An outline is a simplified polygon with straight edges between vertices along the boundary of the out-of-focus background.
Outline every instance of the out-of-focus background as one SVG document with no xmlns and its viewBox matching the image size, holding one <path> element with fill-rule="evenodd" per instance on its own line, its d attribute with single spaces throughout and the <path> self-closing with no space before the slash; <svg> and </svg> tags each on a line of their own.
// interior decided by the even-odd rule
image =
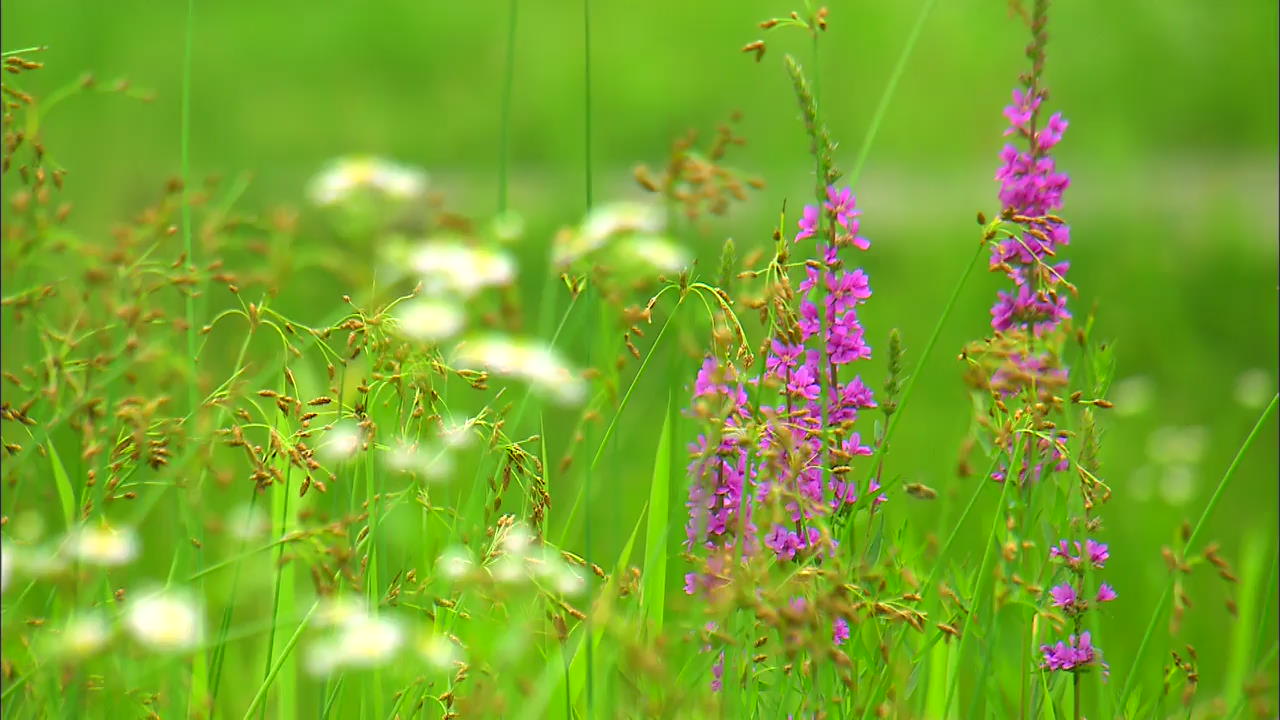
<svg viewBox="0 0 1280 720">
<path fill-rule="evenodd" d="M 1072 124 L 1056 156 L 1072 179 L 1063 214 L 1074 227 L 1070 253 L 1078 318 L 1097 305 L 1095 337 L 1114 338 L 1118 364 L 1114 411 L 1105 416 L 1104 471 L 1116 494 L 1105 515 L 1120 601 L 1108 617 L 1111 658 L 1130 655 L 1138 639 L 1120 629 L 1144 623 L 1166 571 L 1156 547 L 1173 543 L 1182 520 L 1195 517 L 1277 383 L 1277 8 L 1274 2 L 1231 3 L 1058 3 L 1052 8 L 1047 76 L 1051 110 L 1061 110 Z M 253 174 L 244 206 L 306 205 L 305 184 L 331 157 L 356 153 L 378 154 L 425 168 L 452 208 L 482 219 L 493 214 L 497 198 L 501 92 L 509 5 L 504 2 L 195 2 L 191 160 L 194 176 Z M 730 164 L 769 183 L 728 216 L 684 237 L 705 267 L 716 268 L 720 242 L 732 235 L 742 251 L 765 246 L 783 200 L 796 207 L 812 188 L 812 162 L 781 57 L 790 51 L 813 72 L 811 48 L 799 33 L 763 33 L 756 23 L 791 10 L 786 2 L 653 2 L 592 4 L 595 198 L 643 199 L 630 171 L 639 161 L 660 166 L 671 139 L 691 127 L 708 132 L 738 109 L 749 144 L 731 153 Z M 994 174 L 1009 93 L 1024 65 L 1025 29 L 999 0 L 938 3 L 926 23 L 854 187 L 873 249 L 865 258 L 876 294 L 862 317 L 878 349 L 891 327 L 901 327 L 909 351 L 919 351 L 977 240 L 976 210 L 996 211 Z M 68 174 L 73 229 L 97 235 L 151 200 L 179 167 L 179 122 L 186 3 L 12 1 L 3 4 L 3 48 L 48 45 L 36 83 L 44 95 L 90 71 L 105 85 L 121 77 L 156 96 L 150 104 L 104 93 L 71 98 L 44 120 L 46 143 Z M 582 16 L 577 3 L 519 3 L 511 140 L 511 204 L 528 222 L 520 247 L 522 293 L 533 303 L 545 285 L 547 245 L 558 227 L 578 222 L 584 210 Z M 831 4 L 831 28 L 823 37 L 817 82 L 824 114 L 840 147 L 838 163 L 851 169 L 881 95 L 923 2 Z M 966 341 L 985 335 L 998 277 L 979 274 L 967 287 L 899 429 L 892 470 L 946 492 L 968 492 L 950 471 L 970 417 L 956 354 Z M 1275 559 L 1277 445 L 1273 428 L 1251 451 L 1207 531 L 1234 561 L 1252 543 Z M 626 522 L 600 522 L 602 543 L 619 545 L 644 494 L 656 425 L 670 378 L 655 368 L 621 426 L 617 452 L 638 458 L 606 472 L 620 503 L 593 509 L 604 520 L 628 507 Z M 1226 584 L 1206 574 L 1192 579 L 1188 592 L 1198 601 L 1182 632 L 1209 664 L 1223 656 Z M 905 500 L 892 510 L 935 522 L 929 505 Z M 759 37 L 769 43 L 761 63 L 738 50 Z"/>
</svg>

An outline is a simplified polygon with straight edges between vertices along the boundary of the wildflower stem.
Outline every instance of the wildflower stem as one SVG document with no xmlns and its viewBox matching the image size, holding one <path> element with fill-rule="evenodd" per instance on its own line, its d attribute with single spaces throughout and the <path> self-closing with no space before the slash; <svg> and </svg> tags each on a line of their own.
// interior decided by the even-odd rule
<svg viewBox="0 0 1280 720">
<path fill-rule="evenodd" d="M 1184 552 L 1189 552 L 1198 538 L 1207 520 L 1220 500 L 1245 455 L 1256 439 L 1262 428 L 1275 413 L 1280 397 L 1278 393 L 1264 410 L 1238 450 L 1211 496 L 1184 547 Z M 1119 710 L 1123 712 L 1130 693 L 1156 626 L 1162 616 L 1170 599 L 1175 575 L 1171 572 L 1163 592 L 1150 619 L 1132 663 L 1119 697 Z"/>
</svg>

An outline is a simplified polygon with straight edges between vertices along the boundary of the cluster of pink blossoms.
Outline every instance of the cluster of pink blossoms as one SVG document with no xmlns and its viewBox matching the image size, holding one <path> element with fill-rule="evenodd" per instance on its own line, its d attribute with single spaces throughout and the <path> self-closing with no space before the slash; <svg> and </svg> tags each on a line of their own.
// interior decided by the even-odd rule
<svg viewBox="0 0 1280 720">
<path fill-rule="evenodd" d="M 707 571 L 686 574 L 685 592 L 710 591 L 722 584 L 726 562 L 738 550 L 750 557 L 765 548 L 781 563 L 834 550 L 835 542 L 811 522 L 859 499 L 855 484 L 824 471 L 828 452 L 847 459 L 873 454 L 857 432 L 837 433 L 838 443 L 831 441 L 832 428 L 848 428 L 862 409 L 877 407 L 872 392 L 856 373 L 849 377 L 846 366 L 872 356 L 856 309 L 872 295 L 867 274 L 861 269 L 846 270 L 839 249 L 851 246 L 865 251 L 871 244 L 860 235 L 859 211 L 850 190 L 830 187 L 823 207 L 806 206 L 795 242 L 824 235 L 821 219 L 825 212 L 829 235 L 816 243 L 817 263 L 807 263 L 797 315 L 798 337 L 773 337 L 761 377 L 740 378 L 733 366 L 707 356 L 694 382 L 693 400 L 712 406 L 723 420 L 718 446 L 708 449 L 705 435 L 692 445 L 686 550 L 706 553 Z M 781 402 L 751 407 L 748 388 L 775 387 Z M 783 499 L 783 517 L 763 519 L 762 506 L 776 490 Z M 848 625 L 842 617 L 833 620 L 833 637 L 838 644 L 848 638 Z M 769 525 L 762 537 L 756 519 Z M 880 487 L 873 480 L 866 491 L 876 493 Z"/>
<path fill-rule="evenodd" d="M 1118 595 L 1112 586 L 1105 582 L 1101 583 L 1090 602 L 1082 591 L 1086 568 L 1102 569 L 1110 558 L 1108 546 L 1088 538 L 1083 546 L 1077 540 L 1070 547 L 1065 539 L 1050 550 L 1049 558 L 1063 563 L 1072 576 L 1071 580 L 1059 584 L 1049 589 L 1050 604 L 1063 612 L 1074 622 L 1077 634 L 1071 634 L 1067 640 L 1041 646 L 1042 659 L 1041 668 L 1052 671 L 1078 671 L 1099 665 L 1107 674 L 1107 666 L 1102 660 L 1101 650 L 1093 645 L 1089 631 L 1080 632 L 1082 615 L 1100 604 L 1114 600 Z"/>
<path fill-rule="evenodd" d="M 1050 151 L 1062 138 L 1068 124 L 1059 113 L 1052 114 L 1044 128 L 1035 128 L 1034 123 L 1042 99 L 1041 95 L 1017 89 L 1013 91 L 1013 104 L 1005 108 L 1004 114 L 1011 124 L 1005 134 L 1018 136 L 1026 140 L 1028 149 L 1020 151 L 1014 144 L 1006 144 L 1000 155 L 1002 163 L 994 178 L 1000 183 L 999 197 L 1003 208 L 1023 226 L 1023 232 L 992 244 L 991 267 L 1003 271 L 1016 284 L 1013 292 L 1000 291 L 992 310 L 992 326 L 995 330 L 1030 329 L 1037 337 L 1050 332 L 1071 316 L 1066 306 L 1066 297 L 1057 293 L 1056 288 L 1064 283 L 1070 263 L 1056 260 L 1058 251 L 1070 241 L 1069 227 L 1053 214 L 1062 207 L 1062 197 L 1070 181 L 1066 174 L 1058 172 Z"/>
</svg>

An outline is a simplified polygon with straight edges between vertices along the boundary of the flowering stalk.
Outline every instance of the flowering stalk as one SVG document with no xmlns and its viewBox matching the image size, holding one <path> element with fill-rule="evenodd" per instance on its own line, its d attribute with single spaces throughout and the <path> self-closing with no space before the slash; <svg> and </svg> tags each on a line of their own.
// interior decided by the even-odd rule
<svg viewBox="0 0 1280 720">
<path fill-rule="evenodd" d="M 1109 667 L 1102 659 L 1101 649 L 1093 645 L 1090 632 L 1084 629 L 1084 615 L 1102 603 L 1109 602 L 1117 598 L 1117 592 L 1106 582 L 1101 583 L 1092 594 L 1086 592 L 1089 569 L 1103 569 L 1109 557 L 1108 545 L 1087 538 L 1082 548 L 1080 541 L 1074 542 L 1072 549 L 1065 539 L 1049 551 L 1049 559 L 1063 564 L 1071 576 L 1067 581 L 1054 586 L 1049 591 L 1050 605 L 1065 614 L 1072 624 L 1073 630 L 1066 641 L 1060 640 L 1055 644 L 1040 645 L 1041 658 L 1040 669 L 1052 672 L 1066 672 L 1072 675 L 1074 706 L 1074 717 L 1081 718 L 1080 674 L 1094 668 L 1101 668 L 1104 677 L 1109 674 Z"/>
<path fill-rule="evenodd" d="M 1000 216 L 989 224 L 979 215 L 990 252 L 990 270 L 1004 275 L 1013 286 L 999 292 L 990 312 L 994 337 L 970 344 L 961 357 L 970 363 L 969 382 L 987 393 L 989 404 L 978 413 L 978 423 L 990 434 L 999 459 L 989 477 L 1000 483 L 1012 482 L 1020 500 L 1009 510 L 1005 556 L 1008 573 L 1017 583 L 1025 561 L 1038 562 L 1020 552 L 1034 546 L 1024 530 L 1035 487 L 1056 474 L 1074 469 L 1079 477 L 1086 517 L 1079 521 L 1087 533 L 1097 532 L 1101 520 L 1090 516 L 1098 499 L 1105 501 L 1109 492 L 1097 476 L 1097 434 L 1090 407 L 1084 407 L 1080 435 L 1067 429 L 1066 400 L 1069 372 L 1061 353 L 1072 333 L 1067 294 L 1077 290 L 1066 278 L 1071 265 L 1060 256 L 1070 241 L 1070 228 L 1059 215 L 1070 177 L 1058 170 L 1051 153 L 1069 125 L 1059 112 L 1043 118 L 1042 107 L 1049 95 L 1042 82 L 1047 40 L 1047 0 L 1035 0 L 1029 20 L 1032 37 L 1026 53 L 1032 65 L 1012 94 L 1012 103 L 1003 110 L 1009 125 L 1004 134 L 1011 139 L 1000 152 L 1001 163 L 995 175 L 1001 207 Z M 1106 545 L 1089 538 L 1071 548 L 1064 539 L 1048 556 L 1065 564 L 1070 578 L 1049 590 L 1049 603 L 1067 617 L 1071 628 L 1067 638 L 1039 646 L 1041 670 L 1072 673 L 1076 718 L 1080 711 L 1080 672 L 1093 667 L 1106 667 L 1085 623 L 1085 614 L 1117 596 L 1108 583 L 1091 589 L 1087 582 L 1090 569 L 1101 569 L 1109 556 Z M 1071 394 L 1071 402 L 1080 402 L 1082 393 Z M 1105 401 L 1084 401 L 1106 407 Z"/>
<path fill-rule="evenodd" d="M 769 284 L 762 310 L 771 329 L 763 351 L 764 367 L 751 376 L 735 364 L 708 355 L 697 375 L 693 390 L 693 411 L 708 427 L 693 445 L 685 548 L 702 566 L 686 575 L 685 592 L 715 599 L 747 562 L 800 564 L 833 554 L 838 543 L 831 536 L 829 520 L 855 504 L 860 489 L 848 478 L 853 458 L 873 454 L 854 427 L 860 410 L 877 406 L 872 392 L 857 373 L 841 383 L 841 368 L 871 356 L 857 308 L 872 296 L 867 274 L 860 268 L 847 269 L 846 256 L 854 249 L 865 252 L 871 245 L 860 233 L 860 214 L 852 190 L 825 183 L 818 203 L 805 206 L 792 241 L 775 232 L 776 256 L 764 273 Z M 839 177 L 829 157 L 834 146 L 819 123 L 812 96 L 797 64 L 787 58 L 819 165 L 820 180 Z M 831 643 L 841 645 L 850 637 L 849 616 L 833 610 L 825 621 Z M 814 242 L 807 259 L 789 263 L 793 243 Z M 794 597 L 790 606 L 796 614 L 808 614 L 818 608 Z M 793 290 L 789 270 L 802 267 L 805 277 Z M 873 480 L 866 492 L 879 490 Z"/>
</svg>

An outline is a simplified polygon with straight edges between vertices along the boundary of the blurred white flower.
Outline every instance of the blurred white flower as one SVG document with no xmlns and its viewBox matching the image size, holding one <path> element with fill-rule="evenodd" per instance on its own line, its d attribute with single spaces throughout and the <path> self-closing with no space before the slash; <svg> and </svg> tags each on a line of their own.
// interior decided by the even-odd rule
<svg viewBox="0 0 1280 720">
<path fill-rule="evenodd" d="M 509 285 L 515 280 L 516 266 L 514 259 L 505 252 L 487 248 L 469 246 L 454 240 L 430 240 L 417 247 L 411 254 L 410 266 L 422 277 L 425 292 L 432 294 L 457 293 L 468 296 L 485 287 Z"/>
<path fill-rule="evenodd" d="M 505 583 L 518 583 L 528 580 L 529 576 L 522 558 L 504 553 L 491 564 L 490 571 L 495 580 Z"/>
<path fill-rule="evenodd" d="M 1192 466 L 1201 460 L 1206 449 L 1208 437 L 1207 429 L 1202 426 L 1183 427 L 1167 426 L 1156 429 L 1148 438 L 1147 449 L 1149 457 L 1154 461 L 1168 465 L 1183 464 Z"/>
<path fill-rule="evenodd" d="M 406 200 L 423 195 L 427 182 L 427 175 L 419 169 L 398 164 L 384 159 L 369 157 L 345 157 L 333 161 L 311 181 L 308 193 L 314 203 L 321 206 L 337 204 L 360 190 L 371 190 L 396 200 Z"/>
<path fill-rule="evenodd" d="M 554 577 L 555 589 L 565 595 L 572 596 L 580 594 L 586 588 L 586 578 L 580 570 L 567 564 L 562 564 L 558 567 Z"/>
<path fill-rule="evenodd" d="M 590 211 L 579 228 L 562 230 L 556 237 L 553 244 L 553 262 L 558 265 L 567 265 L 607 244 L 613 237 L 627 233 L 653 233 L 661 231 L 664 223 L 662 211 L 656 206 L 638 203 L 623 202 L 595 207 Z"/>
<path fill-rule="evenodd" d="M 523 217 L 514 211 L 508 210 L 494 217 L 490 227 L 491 232 L 496 239 L 504 243 L 512 243 L 518 240 L 524 235 L 525 225 Z"/>
<path fill-rule="evenodd" d="M 392 660 L 404 642 L 404 635 L 399 623 L 388 617 L 370 615 L 362 610 L 343 619 L 330 636 L 312 646 L 309 653 L 308 666 L 313 673 L 323 675 L 344 668 L 369 668 L 384 664 Z"/>
<path fill-rule="evenodd" d="M 162 591 L 143 596 L 129 603 L 126 622 L 129 629 L 138 641 L 154 649 L 164 651 L 179 651 L 191 648 L 201 641 L 203 633 L 203 624 L 197 606 L 186 597 L 173 592 Z"/>
<path fill-rule="evenodd" d="M 502 540 L 502 548 L 505 553 L 522 558 L 527 553 L 533 542 L 535 536 L 522 524 L 515 524 L 509 528 Z"/>
<path fill-rule="evenodd" d="M 581 401 L 586 391 L 585 383 L 569 367 L 553 349 L 534 341 L 496 336 L 474 338 L 463 342 L 456 349 L 456 360 L 463 365 L 480 366 L 496 374 L 519 378 L 550 394 L 556 400 L 564 404 L 574 404 Z"/>
<path fill-rule="evenodd" d="M 448 448 L 459 449 L 465 447 L 473 441 L 472 431 L 476 422 L 476 418 L 468 418 L 464 420 L 450 419 L 441 421 L 441 440 Z"/>
<path fill-rule="evenodd" d="M 1196 476 L 1193 468 L 1184 464 L 1175 464 L 1166 468 L 1157 486 L 1159 493 L 1164 500 L 1172 505 L 1182 505 L 1189 501 L 1196 491 Z"/>
<path fill-rule="evenodd" d="M 465 322 L 465 316 L 461 308 L 455 303 L 439 299 L 422 298 L 407 301 L 398 306 L 395 313 L 398 330 L 409 339 L 424 342 L 436 342 L 453 336 L 461 330 Z"/>
<path fill-rule="evenodd" d="M 107 625 L 99 615 L 93 614 L 76 617 L 69 621 L 62 633 L 60 650 L 67 655 L 83 658 L 95 653 L 105 645 L 109 636 L 109 629 Z"/>
<path fill-rule="evenodd" d="M 4 592 L 7 588 L 11 579 L 13 567 L 13 557 L 7 546 L 0 544 L 0 593 Z"/>
<path fill-rule="evenodd" d="M 313 625 L 323 628 L 338 627 L 368 614 L 368 604 L 362 597 L 351 595 L 340 595 L 322 599 L 314 617 Z"/>
<path fill-rule="evenodd" d="M 467 548 L 460 546 L 453 546 L 443 551 L 436 562 L 446 578 L 453 580 L 459 579 L 471 572 L 475 565 L 474 561 L 470 552 Z"/>
<path fill-rule="evenodd" d="M 317 449 L 324 459 L 331 461 L 342 461 L 350 458 L 359 450 L 363 441 L 363 435 L 356 423 L 344 421 L 335 426 L 325 434 L 322 443 Z"/>
<path fill-rule="evenodd" d="M 452 670 L 458 662 L 462 662 L 463 656 L 461 649 L 444 635 L 436 633 L 430 633 L 419 643 L 418 649 L 423 658 L 433 667 L 437 670 Z"/>
<path fill-rule="evenodd" d="M 1260 368 L 1244 371 L 1238 378 L 1235 386 L 1234 397 L 1239 404 L 1247 408 L 1259 409 L 1265 406 L 1272 397 L 1274 392 L 1271 374 Z"/>
<path fill-rule="evenodd" d="M 341 627 L 335 648 L 339 656 L 339 665 L 358 667 L 370 667 L 384 663 L 391 659 L 403 643 L 403 633 L 397 623 L 388 617 L 364 615 L 352 618 Z"/>
<path fill-rule="evenodd" d="M 610 237 L 628 232 L 657 232 L 662 230 L 664 222 L 663 212 L 659 207 L 650 204 L 631 202 L 618 202 L 595 207 L 585 217 L 581 227 L 582 234 L 592 243 L 601 244 Z"/>
<path fill-rule="evenodd" d="M 402 440 L 386 454 L 387 465 L 394 471 L 416 474 L 427 480 L 436 481 L 451 478 L 455 465 L 452 455 L 447 448 L 433 445 L 422 447 Z"/>
<path fill-rule="evenodd" d="M 260 508 L 254 507 L 248 504 L 242 504 L 230 513 L 227 520 L 227 529 L 234 538 L 244 540 L 251 540 L 265 537 L 270 532 L 271 522 L 266 512 Z"/>
<path fill-rule="evenodd" d="M 135 533 L 129 528 L 116 529 L 105 526 L 85 526 L 73 532 L 69 537 L 71 553 L 82 562 L 89 564 L 109 567 L 127 564 L 138 555 L 138 543 Z"/>
<path fill-rule="evenodd" d="M 686 268 L 693 260 L 692 255 L 682 247 L 662 236 L 650 235 L 643 235 L 626 238 L 619 245 L 619 251 L 625 258 L 641 262 L 661 272 L 677 273 Z"/>
<path fill-rule="evenodd" d="M 14 562 L 23 572 L 36 577 L 45 578 L 57 575 L 65 571 L 67 567 L 66 553 L 52 550 L 46 545 L 24 549 L 21 555 L 14 558 Z"/>
<path fill-rule="evenodd" d="M 1149 377 L 1139 375 L 1126 378 L 1115 383 L 1112 389 L 1111 398 L 1115 404 L 1114 413 L 1123 416 L 1133 416 L 1145 412 L 1151 405 L 1155 392 L 1155 383 Z"/>
</svg>

